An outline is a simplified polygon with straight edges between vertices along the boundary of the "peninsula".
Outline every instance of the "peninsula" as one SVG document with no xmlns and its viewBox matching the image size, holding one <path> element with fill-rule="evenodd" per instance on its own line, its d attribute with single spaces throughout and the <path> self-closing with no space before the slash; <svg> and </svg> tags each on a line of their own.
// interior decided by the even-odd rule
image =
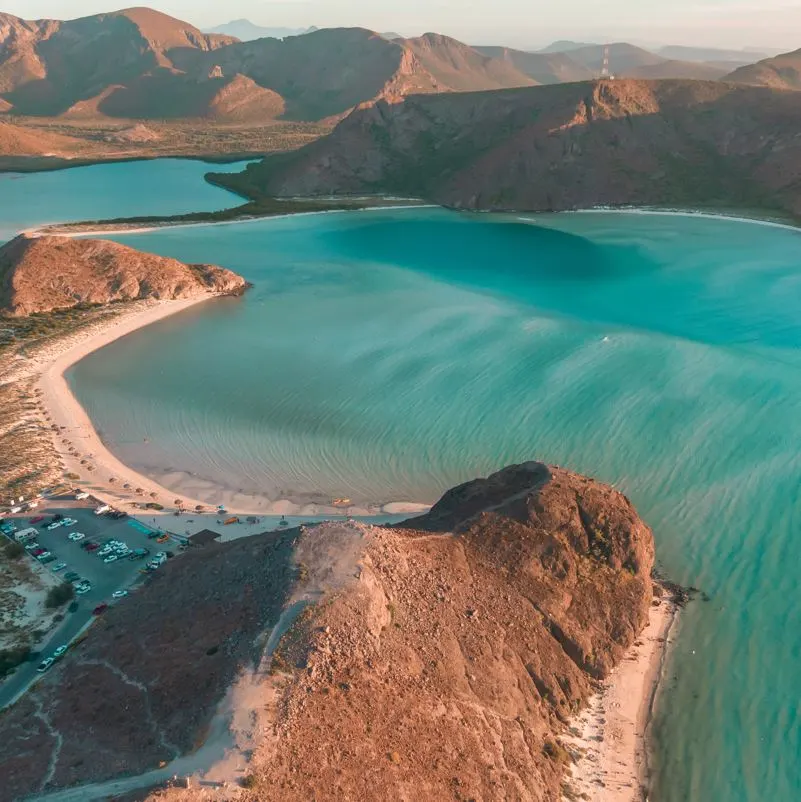
<svg viewBox="0 0 801 802">
<path fill-rule="evenodd" d="M 392 528 L 337 522 L 239 540 L 187 552 L 137 591 L 135 604 L 115 606 L 0 723 L 9 778 L 0 798 L 66 799 L 57 789 L 69 787 L 85 801 L 155 787 L 178 774 L 191 789 L 199 781 L 245 785 L 245 799 L 301 801 L 337 790 L 348 798 L 373 798 L 377 786 L 391 798 L 405 793 L 428 798 L 516 798 L 557 802 L 563 793 L 581 792 L 568 767 L 584 751 L 567 737 L 571 722 L 597 693 L 651 620 L 652 629 L 668 620 L 670 603 L 655 596 L 651 576 L 654 554 L 653 535 L 624 496 L 608 486 L 555 467 L 526 462 L 448 491 L 428 514 Z M 662 646 L 654 635 L 634 660 L 644 674 Z M 607 711 L 610 723 L 646 703 L 633 694 L 624 709 Z M 636 782 L 636 754 L 617 747 L 616 760 L 627 762 Z M 88 748 L 94 760 L 74 760 Z"/>
</svg>

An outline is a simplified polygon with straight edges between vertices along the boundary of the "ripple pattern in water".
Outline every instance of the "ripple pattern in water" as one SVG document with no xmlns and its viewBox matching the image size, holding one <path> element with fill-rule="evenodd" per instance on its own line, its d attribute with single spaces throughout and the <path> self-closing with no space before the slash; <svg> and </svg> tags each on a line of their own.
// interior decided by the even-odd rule
<svg viewBox="0 0 801 802">
<path fill-rule="evenodd" d="M 543 459 L 613 482 L 629 495 L 656 532 L 660 562 L 676 580 L 702 587 L 713 599 L 688 608 L 656 721 L 658 802 L 792 802 L 801 798 L 801 754 L 797 682 L 801 667 L 801 610 L 795 570 L 801 556 L 799 485 L 801 474 L 801 233 L 733 221 L 615 214 L 547 216 L 533 222 L 512 218 L 464 217 L 441 211 L 401 210 L 276 220 L 247 225 L 165 231 L 122 239 L 129 244 L 189 261 L 212 261 L 242 272 L 256 287 L 246 298 L 216 301 L 136 333 L 88 357 L 71 371 L 72 386 L 113 449 L 137 468 L 189 470 L 228 488 L 271 492 L 282 489 L 369 501 L 434 499 L 447 487 L 516 460 Z"/>
</svg>

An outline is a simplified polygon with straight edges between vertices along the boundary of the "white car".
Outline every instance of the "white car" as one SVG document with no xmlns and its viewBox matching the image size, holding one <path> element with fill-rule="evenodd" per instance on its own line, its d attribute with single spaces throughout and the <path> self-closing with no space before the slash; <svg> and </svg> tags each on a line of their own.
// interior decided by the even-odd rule
<svg viewBox="0 0 801 802">
<path fill-rule="evenodd" d="M 46 528 L 49 531 L 51 531 L 62 526 L 65 522 L 62 520 L 57 520 L 59 521 L 54 521 L 47 525 Z"/>
<path fill-rule="evenodd" d="M 46 559 L 46 558 L 51 556 L 51 552 L 49 551 L 45 551 L 40 554 L 36 556 L 36 559 L 41 560 L 39 561 Z"/>
<path fill-rule="evenodd" d="M 65 526 L 69 526 L 73 525 L 77 523 L 76 519 L 69 518 L 65 518 L 60 522 Z"/>
<path fill-rule="evenodd" d="M 110 554 L 103 559 L 104 563 L 111 563 L 115 561 L 117 561 L 118 557 L 116 554 Z"/>
<path fill-rule="evenodd" d="M 37 668 L 37 673 L 43 673 L 47 671 L 51 667 L 55 661 L 53 657 L 48 657 L 41 662 Z"/>
<path fill-rule="evenodd" d="M 68 539 L 72 541 L 77 542 L 85 538 L 85 534 L 80 532 L 73 532 L 68 535 Z"/>
<path fill-rule="evenodd" d="M 120 591 L 115 591 L 112 595 L 112 597 L 116 599 L 121 598 L 122 598 L 128 595 L 128 591 L 124 590 L 118 590 Z"/>
<path fill-rule="evenodd" d="M 67 567 L 67 563 L 63 562 L 58 562 L 54 566 L 53 565 L 51 570 L 54 572 L 58 572 L 66 568 Z"/>
<path fill-rule="evenodd" d="M 91 590 L 91 584 L 86 583 L 79 585 L 76 589 L 76 594 L 83 595 Z"/>
<path fill-rule="evenodd" d="M 54 660 L 62 657 L 66 653 L 68 649 L 68 645 L 62 645 L 57 648 L 54 652 L 52 656 Z"/>
</svg>

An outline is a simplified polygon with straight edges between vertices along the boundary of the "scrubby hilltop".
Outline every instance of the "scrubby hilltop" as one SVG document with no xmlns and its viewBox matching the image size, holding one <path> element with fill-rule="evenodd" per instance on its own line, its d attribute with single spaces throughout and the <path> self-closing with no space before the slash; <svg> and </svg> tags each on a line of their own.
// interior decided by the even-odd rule
<svg viewBox="0 0 801 802">
<path fill-rule="evenodd" d="M 740 83 L 770 87 L 778 89 L 801 90 L 801 49 L 771 58 L 765 59 L 754 64 L 741 67 L 727 75 L 725 80 Z"/>
<path fill-rule="evenodd" d="M 453 489 L 427 515 L 393 528 L 337 522 L 254 537 L 196 550 L 170 561 L 128 600 L 111 608 L 82 642 L 0 721 L 4 763 L 10 782 L 0 789 L 1 801 L 117 776 L 144 777 L 107 788 L 120 794 L 187 772 L 212 770 L 207 776 L 221 782 L 250 778 L 241 798 L 263 802 L 321 799 L 482 799 L 559 800 L 568 757 L 559 741 L 571 718 L 635 640 L 647 621 L 652 599 L 653 537 L 625 497 L 608 486 L 541 463 L 526 463 Z M 234 687 L 215 718 L 215 705 L 238 676 Z M 223 743 L 230 751 L 224 763 L 217 763 Z M 195 792 L 176 791 L 177 798 L 192 799 Z M 195 752 L 208 736 L 213 747 Z M 221 735 L 230 720 L 234 738 Z M 192 750 L 189 761 L 169 762 Z"/>
<path fill-rule="evenodd" d="M 623 80 L 548 86 L 484 93 L 411 97 L 400 103 L 378 103 L 356 110 L 328 136 L 294 153 L 270 157 L 237 175 L 216 177 L 219 182 L 252 195 L 328 195 L 334 193 L 404 193 L 459 208 L 507 210 L 563 210 L 606 204 L 673 204 L 756 209 L 801 214 L 801 142 L 798 138 L 801 113 L 795 94 L 715 82 Z"/>
<path fill-rule="evenodd" d="M 241 293 L 247 286 L 245 280 L 231 271 L 212 265 L 188 265 L 176 260 L 142 252 L 110 241 L 66 238 L 53 236 L 31 237 L 21 235 L 0 248 L 0 313 L 21 316 L 74 306 L 81 303 L 104 304 L 115 301 L 150 298 L 172 299 Z"/>
</svg>

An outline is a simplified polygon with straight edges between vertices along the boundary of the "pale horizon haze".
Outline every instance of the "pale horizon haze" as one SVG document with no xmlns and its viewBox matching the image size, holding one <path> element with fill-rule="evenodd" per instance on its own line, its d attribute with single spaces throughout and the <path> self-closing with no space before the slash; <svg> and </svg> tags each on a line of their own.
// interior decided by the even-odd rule
<svg viewBox="0 0 801 802">
<path fill-rule="evenodd" d="M 801 2 L 784 0 L 644 0 L 568 0 L 562 3 L 533 4 L 524 0 L 407 0 L 401 4 L 377 0 L 281 0 L 272 3 L 261 0 L 159 0 L 146 5 L 205 29 L 238 18 L 244 18 L 266 27 L 325 27 L 356 26 L 413 36 L 429 30 L 444 33 L 474 44 L 506 44 L 519 47 L 540 47 L 558 38 L 582 41 L 631 41 L 646 45 L 679 44 L 737 48 L 750 47 L 776 51 L 801 49 Z M 68 19 L 127 7 L 97 0 L 8 0 L 0 5 L 0 10 L 28 19 L 45 18 Z"/>
</svg>

